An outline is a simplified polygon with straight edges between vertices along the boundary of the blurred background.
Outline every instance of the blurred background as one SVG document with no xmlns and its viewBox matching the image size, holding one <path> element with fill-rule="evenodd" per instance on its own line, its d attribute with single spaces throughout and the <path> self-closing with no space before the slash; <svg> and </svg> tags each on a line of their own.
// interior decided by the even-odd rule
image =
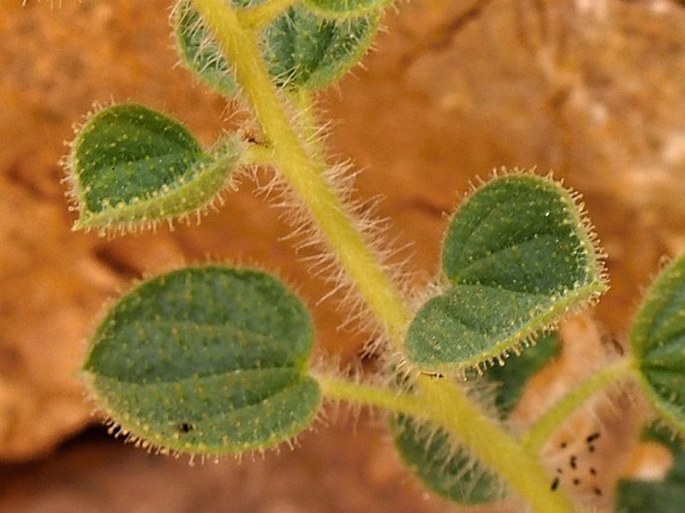
<svg viewBox="0 0 685 513">
<path fill-rule="evenodd" d="M 168 25 L 169 0 L 69 0 L 39 1 L 0 0 L 0 483 L 0 511 L 19 513 L 96 511 L 305 513 L 310 512 L 436 512 L 456 509 L 421 490 L 397 460 L 380 416 L 340 411 L 300 438 L 298 449 L 190 467 L 187 460 L 153 456 L 107 436 L 76 375 L 89 333 L 108 301 L 136 279 L 183 263 L 226 260 L 261 264 L 283 276 L 315 310 L 320 354 L 355 359 L 365 335 L 337 328 L 344 319 L 334 298 L 318 304 L 327 284 L 309 277 L 308 267 L 285 238 L 292 230 L 247 181 L 226 199 L 226 205 L 197 225 L 114 239 L 69 231 L 75 214 L 68 209 L 60 161 L 75 124 L 97 103 L 133 101 L 161 110 L 185 122 L 206 145 L 235 122 L 234 107 L 193 80 L 177 63 Z M 602 333 L 580 323 L 595 342 L 603 335 L 621 344 L 641 292 L 666 258 L 685 250 L 685 2 L 670 0 L 403 0 L 387 13 L 374 49 L 350 75 L 319 97 L 324 119 L 332 121 L 328 145 L 334 157 L 351 158 L 359 170 L 356 195 L 362 200 L 382 196 L 377 215 L 389 218 L 388 239 L 404 249 L 395 258 L 407 261 L 407 278 L 420 289 L 433 275 L 446 218 L 472 183 L 503 166 L 550 172 L 581 193 L 607 256 L 612 288 L 593 312 Z"/>
</svg>

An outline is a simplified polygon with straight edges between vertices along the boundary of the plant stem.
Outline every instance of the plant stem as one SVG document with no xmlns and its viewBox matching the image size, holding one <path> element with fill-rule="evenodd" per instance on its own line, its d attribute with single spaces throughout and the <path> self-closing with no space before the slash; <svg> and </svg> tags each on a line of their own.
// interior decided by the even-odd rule
<svg viewBox="0 0 685 513">
<path fill-rule="evenodd" d="M 630 358 L 622 358 L 592 375 L 566 394 L 541 416 L 525 435 L 522 440 L 522 444 L 526 450 L 532 454 L 537 454 L 551 435 L 568 417 L 575 410 L 589 398 L 621 380 L 629 379 L 634 373 Z"/>
<path fill-rule="evenodd" d="M 258 49 L 256 36 L 253 32 L 242 27 L 233 7 L 223 0 L 194 0 L 196 7 L 216 35 L 221 48 L 228 60 L 233 64 L 236 80 L 251 105 L 268 141 L 273 146 L 274 162 L 308 210 L 331 250 L 398 350 L 402 344 L 404 331 L 409 319 L 409 311 L 400 294 L 386 275 L 374 252 L 368 247 L 352 216 L 325 178 L 320 165 L 314 162 L 307 153 L 303 143 L 292 128 L 277 90 L 272 83 Z"/>
<path fill-rule="evenodd" d="M 536 512 L 543 513 L 569 513 L 574 511 L 573 505 L 565 494 L 551 491 L 549 475 L 540 465 L 536 457 L 525 451 L 518 442 L 471 401 L 463 388 L 445 379 L 437 379 L 427 376 L 419 376 L 420 393 L 423 397 L 427 416 L 446 429 L 474 455 L 479 461 L 492 470 Z"/>
<path fill-rule="evenodd" d="M 281 97 L 271 81 L 257 45 L 256 32 L 243 28 L 233 6 L 223 0 L 192 0 L 216 37 L 225 56 L 233 66 L 236 80 L 252 108 L 273 151 L 274 162 L 307 209 L 336 258 L 385 331 L 397 350 L 402 350 L 404 334 L 410 319 L 410 311 L 401 294 L 385 273 L 376 253 L 368 247 L 353 217 L 325 177 L 320 159 L 307 154 L 305 143 L 292 128 Z M 465 391 L 446 381 L 419 377 L 418 399 L 426 412 L 460 440 L 478 458 L 500 475 L 510 487 L 529 503 L 536 513 L 569 513 L 574 510 L 563 492 L 550 492 L 548 478 L 540 465 L 526 454 L 517 443 L 481 412 L 468 398 Z M 331 394 L 348 392 L 350 400 L 359 400 L 359 395 L 339 383 L 327 383 Z M 368 398 L 391 404 L 388 396 L 369 393 Z"/>
<path fill-rule="evenodd" d="M 329 399 L 343 400 L 354 403 L 365 405 L 380 407 L 393 412 L 419 417 L 426 417 L 426 410 L 423 401 L 415 395 L 411 395 L 401 391 L 358 383 L 346 380 L 316 373 L 315 378 L 318 382 L 325 397 Z"/>
<path fill-rule="evenodd" d="M 447 430 L 452 436 L 474 453 L 479 461 L 495 472 L 517 492 L 536 511 L 548 513 L 569 513 L 573 506 L 565 495 L 550 491 L 549 478 L 533 456 L 525 451 L 510 435 L 472 403 L 462 388 L 444 379 L 437 379 L 420 375 L 418 384 L 420 393 L 414 394 L 352 382 L 339 378 L 318 374 L 316 378 L 324 394 L 327 398 L 380 407 L 390 411 L 424 419 Z"/>
<path fill-rule="evenodd" d="M 237 15 L 242 26 L 251 29 L 259 29 L 267 24 L 282 13 L 287 9 L 298 2 L 298 0 L 268 0 L 263 3 L 253 6 L 244 8 L 238 11 Z"/>
<path fill-rule="evenodd" d="M 261 144 L 248 144 L 241 156 L 240 164 L 247 165 L 274 165 L 274 157 L 273 150 L 270 146 L 266 146 Z"/>
</svg>

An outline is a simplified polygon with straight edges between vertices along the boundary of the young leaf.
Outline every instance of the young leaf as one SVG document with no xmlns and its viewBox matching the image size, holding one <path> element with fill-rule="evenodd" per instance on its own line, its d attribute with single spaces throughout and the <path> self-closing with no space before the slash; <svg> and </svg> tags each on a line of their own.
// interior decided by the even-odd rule
<svg viewBox="0 0 685 513">
<path fill-rule="evenodd" d="M 685 254 L 671 263 L 654 281 L 646 295 L 633 323 L 630 334 L 630 342 L 641 377 L 640 383 L 647 397 L 660 415 L 676 428 L 685 434 Z"/>
<path fill-rule="evenodd" d="M 316 13 L 322 16 L 337 17 L 357 17 L 367 13 L 378 12 L 392 2 L 392 0 L 305 0 L 305 4 Z"/>
<path fill-rule="evenodd" d="M 98 402 L 120 427 L 134 437 L 171 450 L 203 454 L 221 454 L 263 449 L 277 444 L 297 434 L 311 422 L 320 404 L 320 391 L 317 383 L 307 372 L 313 341 L 312 322 L 303 304 L 276 279 L 259 271 L 213 266 L 178 270 L 143 283 L 119 301 L 97 328 L 84 368 L 87 380 Z"/>
<path fill-rule="evenodd" d="M 428 489 L 456 503 L 465 504 L 475 504 L 492 502 L 504 497 L 504 488 L 493 476 L 488 473 L 462 449 L 454 446 L 444 430 L 434 428 L 428 424 L 416 421 L 406 416 L 399 416 L 392 419 L 390 423 L 394 441 L 400 455 L 413 473 L 421 480 Z"/>
<path fill-rule="evenodd" d="M 172 17 L 172 21 L 179 55 L 183 64 L 211 89 L 231 98 L 238 95 L 238 88 L 235 82 L 230 65 L 223 56 L 216 42 L 210 35 L 200 15 L 194 7 L 192 0 L 182 0 L 177 6 Z"/>
<path fill-rule="evenodd" d="M 572 195 L 552 180 L 532 175 L 516 174 L 496 178 L 479 189 L 464 203 L 451 221 L 443 247 L 442 260 L 443 271 L 451 285 L 445 294 L 432 299 L 422 306 L 410 325 L 406 341 L 408 356 L 421 370 L 433 372 L 448 371 L 476 365 L 495 359 L 515 349 L 538 331 L 551 325 L 567 312 L 587 302 L 604 290 L 601 264 L 586 225 Z"/>
<path fill-rule="evenodd" d="M 261 52 L 276 85 L 290 89 L 300 89 L 315 90 L 326 86 L 338 79 L 359 61 L 368 48 L 378 25 L 379 13 L 373 13 L 349 19 L 322 19 L 303 6 L 293 6 L 262 28 L 260 35 Z M 236 93 L 235 81 L 230 72 L 231 65 L 222 54 L 215 40 L 197 12 L 191 0 L 181 0 L 173 18 L 177 43 L 183 62 L 207 85 L 221 93 L 232 96 Z M 237 7 L 249 7 L 261 4 L 256 0 L 232 0 Z"/>
<path fill-rule="evenodd" d="M 271 74 L 278 85 L 294 89 L 301 88 L 311 90 L 321 88 L 337 80 L 359 61 L 368 48 L 377 27 L 379 17 L 376 13 L 357 18 L 336 20 L 319 18 L 303 7 L 293 7 L 266 29 L 266 36 L 269 43 L 264 52 Z"/>
<path fill-rule="evenodd" d="M 668 434 L 650 428 L 643 439 L 653 441 L 663 445 L 671 451 L 674 461 L 670 470 L 662 481 L 646 481 L 626 479 L 620 481 L 617 491 L 617 513 L 681 513 L 685 502 L 685 452 L 677 440 Z"/>
<path fill-rule="evenodd" d="M 206 206 L 226 184 L 240 154 L 240 146 L 237 140 L 230 139 L 213 155 L 205 153 L 189 132 L 181 125 L 173 120 L 139 105 L 122 104 L 99 111 L 84 124 L 73 143 L 67 164 L 73 195 L 79 210 L 79 218 L 75 224 L 75 229 L 135 228 L 191 213 Z"/>
</svg>

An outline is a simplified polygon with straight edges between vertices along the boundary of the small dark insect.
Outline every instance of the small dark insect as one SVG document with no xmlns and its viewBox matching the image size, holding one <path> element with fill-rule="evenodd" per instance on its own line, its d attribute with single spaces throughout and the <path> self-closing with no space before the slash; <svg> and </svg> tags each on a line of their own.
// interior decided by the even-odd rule
<svg viewBox="0 0 685 513">
<path fill-rule="evenodd" d="M 591 475 L 596 476 L 597 474 L 597 472 L 595 468 L 594 467 L 590 467 L 589 471 Z"/>
<path fill-rule="evenodd" d="M 596 440 L 601 436 L 600 432 L 594 432 L 586 437 L 586 443 L 589 444 L 590 444 Z"/>
<path fill-rule="evenodd" d="M 563 470 L 559 467 L 558 468 L 557 466 L 556 471 L 558 474 L 563 474 Z"/>
<path fill-rule="evenodd" d="M 576 487 L 577 486 L 580 484 L 580 479 L 576 478 L 573 479 L 573 483 Z"/>
<path fill-rule="evenodd" d="M 565 449 L 567 446 L 568 445 L 567 442 L 561 442 L 560 444 L 560 448 L 563 449 Z"/>
<path fill-rule="evenodd" d="M 551 488 L 552 491 L 558 490 L 556 489 L 559 487 L 560 481 L 558 477 L 553 480 L 553 481 L 550 488 Z"/>
<path fill-rule="evenodd" d="M 595 447 L 594 445 L 590 445 L 588 448 L 589 452 L 593 453 L 594 451 L 595 453 Z"/>
<path fill-rule="evenodd" d="M 602 490 L 596 487 L 592 489 L 594 490 L 592 491 L 596 494 L 594 495 L 601 496 L 602 494 Z"/>
<path fill-rule="evenodd" d="M 194 427 L 192 424 L 185 422 L 178 424 L 177 429 L 182 433 L 188 433 L 194 429 Z"/>
<path fill-rule="evenodd" d="M 570 458 L 570 465 L 572 469 L 576 469 L 577 467 L 577 457 L 576 455 L 572 455 Z"/>
</svg>

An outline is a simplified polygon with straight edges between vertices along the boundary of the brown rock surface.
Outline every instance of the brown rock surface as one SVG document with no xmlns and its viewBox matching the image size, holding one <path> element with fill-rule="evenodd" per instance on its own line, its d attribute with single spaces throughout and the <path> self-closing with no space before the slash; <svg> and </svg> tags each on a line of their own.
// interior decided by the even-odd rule
<svg viewBox="0 0 685 513">
<path fill-rule="evenodd" d="M 393 219 L 388 234 L 401 245 L 411 242 L 409 270 L 417 283 L 424 283 L 435 269 L 439 242 L 449 212 L 476 176 L 486 177 L 494 166 L 537 167 L 542 173 L 551 169 L 569 185 L 584 192 L 587 208 L 607 252 L 612 287 L 596 312 L 609 331 L 622 337 L 641 290 L 664 255 L 675 255 L 685 248 L 685 42 L 685 9 L 676 1 L 417 0 L 385 18 L 388 31 L 379 35 L 376 52 L 365 59 L 365 65 L 321 99 L 334 124 L 329 142 L 334 153 L 351 157 L 364 170 L 357 183 L 360 197 L 386 196 L 378 212 Z M 313 305 L 325 292 L 325 284 L 309 279 L 307 269 L 284 236 L 290 231 L 263 199 L 254 199 L 248 183 L 200 225 L 112 240 L 69 232 L 73 216 L 66 208 L 58 163 L 72 126 L 96 102 L 133 100 L 167 112 L 186 122 L 203 141 L 209 143 L 232 121 L 222 99 L 208 93 L 174 64 L 176 60 L 166 26 L 167 0 L 62 1 L 60 9 L 47 2 L 0 0 L 0 285 L 0 458 L 9 461 L 42 456 L 62 439 L 87 424 L 89 410 L 75 375 L 83 352 L 83 341 L 104 300 L 135 278 L 178 264 L 213 258 L 255 262 L 279 271 Z M 85 500 L 84 510 L 98 509 L 97 492 L 89 498 L 73 490 L 81 480 L 76 471 L 116 460 L 122 478 L 113 489 L 131 489 L 126 473 L 136 468 L 209 487 L 196 492 L 204 500 L 225 483 L 210 470 L 179 471 L 175 461 L 164 461 L 99 441 L 91 449 L 71 448 L 57 462 L 29 465 L 12 474 L 13 489 L 30 476 L 58 482 L 51 506 L 24 498 L 13 511 L 76 511 L 72 501 Z M 335 329 L 342 319 L 332 300 L 316 307 L 320 347 L 353 356 L 363 339 Z M 292 454 L 225 471 L 241 483 L 254 483 L 288 469 Z M 355 437 L 349 432 L 320 430 L 313 443 L 334 460 L 339 437 Z M 377 436 L 362 422 L 362 442 L 343 444 L 360 463 Z M 295 502 L 259 511 L 328 511 L 325 497 L 311 507 Z M 319 452 L 306 449 L 292 473 L 306 481 L 312 477 L 302 466 Z M 394 460 L 378 457 L 377 474 L 393 475 Z M 230 509 L 226 502 L 215 510 L 257 511 L 246 505 Z M 364 479 L 348 484 L 363 495 Z M 407 511 L 421 511 L 417 503 L 407 503 Z M 211 511 L 211 506 L 200 503 L 193 510 Z"/>
</svg>

